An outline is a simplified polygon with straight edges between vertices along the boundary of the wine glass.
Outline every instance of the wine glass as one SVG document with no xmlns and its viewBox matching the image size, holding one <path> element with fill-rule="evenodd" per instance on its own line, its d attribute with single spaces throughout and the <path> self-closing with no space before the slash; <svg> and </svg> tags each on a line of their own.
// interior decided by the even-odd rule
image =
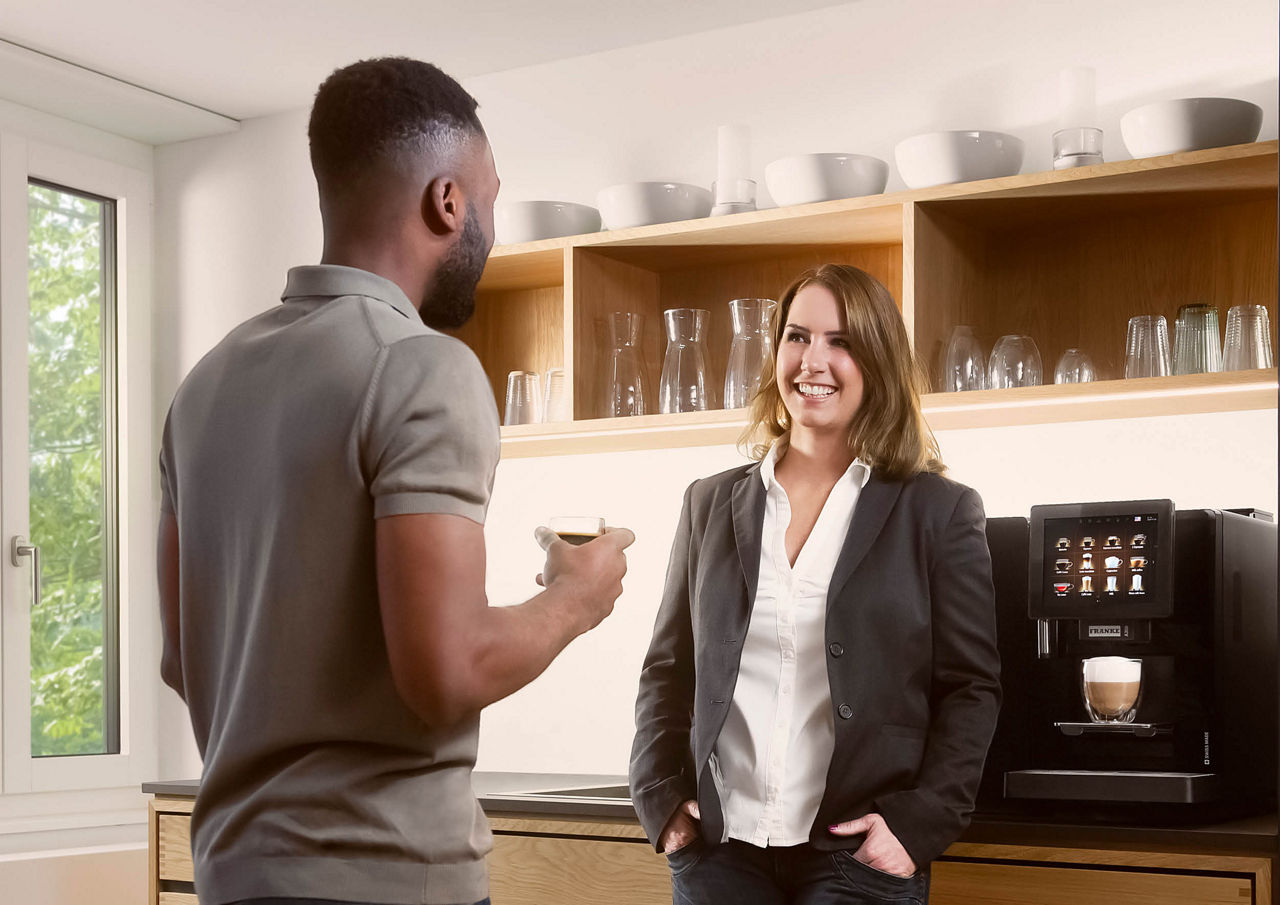
<svg viewBox="0 0 1280 905">
<path fill-rule="evenodd" d="M 982 390 L 987 388 L 987 376 L 984 364 L 985 356 L 971 326 L 959 325 L 952 328 L 946 350 L 942 388 L 944 392 L 952 392 Z"/>
<path fill-rule="evenodd" d="M 997 389 L 1040 385 L 1042 381 L 1042 366 L 1039 351 L 1033 339 L 1028 335 L 1004 335 L 997 341 L 990 357 L 988 368 L 988 384 L 990 388 Z"/>
<path fill-rule="evenodd" d="M 1080 349 L 1072 348 L 1066 350 L 1060 358 L 1055 370 L 1055 384 L 1081 383 L 1092 382 L 1097 379 L 1094 365 L 1089 355 Z"/>
</svg>

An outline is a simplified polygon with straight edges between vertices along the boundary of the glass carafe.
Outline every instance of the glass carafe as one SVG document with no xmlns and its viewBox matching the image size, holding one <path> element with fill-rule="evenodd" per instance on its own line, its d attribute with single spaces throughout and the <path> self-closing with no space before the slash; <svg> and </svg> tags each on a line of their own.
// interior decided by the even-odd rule
<svg viewBox="0 0 1280 905">
<path fill-rule="evenodd" d="M 614 312 L 609 315 L 609 325 L 611 344 L 604 416 L 609 417 L 633 416 L 645 414 L 644 384 L 639 348 L 642 324 L 642 317 L 639 313 L 627 312 Z"/>
<path fill-rule="evenodd" d="M 712 386 L 707 379 L 706 357 L 704 336 L 709 314 L 705 309 L 669 309 L 663 312 L 668 340 L 660 386 L 660 411 L 664 414 L 712 409 L 716 407 Z"/>
<path fill-rule="evenodd" d="M 774 351 L 770 327 L 771 316 L 777 302 L 770 299 L 736 299 L 729 302 L 733 330 L 733 334 L 724 386 L 724 409 L 733 409 L 746 407 L 759 388 L 765 363 L 771 359 Z"/>
</svg>

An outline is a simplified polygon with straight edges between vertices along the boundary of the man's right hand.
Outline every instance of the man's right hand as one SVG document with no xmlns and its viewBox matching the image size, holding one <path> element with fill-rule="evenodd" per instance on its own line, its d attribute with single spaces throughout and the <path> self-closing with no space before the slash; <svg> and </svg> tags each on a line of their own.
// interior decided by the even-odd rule
<svg viewBox="0 0 1280 905">
<path fill-rule="evenodd" d="M 692 843 L 699 835 L 700 812 L 696 800 L 685 800 L 668 821 L 660 834 L 658 842 L 664 854 L 670 854 Z"/>
<path fill-rule="evenodd" d="M 581 631 L 592 629 L 611 613 L 615 602 L 622 591 L 622 579 L 628 569 L 624 550 L 635 541 L 635 534 L 626 528 L 607 528 L 604 534 L 587 543 L 576 546 L 563 541 L 549 529 L 540 526 L 534 534 L 548 556 L 536 582 L 545 588 L 566 591 L 580 604 L 578 612 L 582 620 Z"/>
</svg>

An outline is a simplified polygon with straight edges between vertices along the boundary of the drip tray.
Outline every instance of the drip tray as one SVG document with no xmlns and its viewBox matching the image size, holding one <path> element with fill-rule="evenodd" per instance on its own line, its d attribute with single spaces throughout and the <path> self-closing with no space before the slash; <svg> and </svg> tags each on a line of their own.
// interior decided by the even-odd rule
<svg viewBox="0 0 1280 905">
<path fill-rule="evenodd" d="M 1053 723 L 1065 736 L 1076 737 L 1083 735 L 1117 736 L 1130 735 L 1139 738 L 1148 738 L 1169 735 L 1173 732 L 1172 724 L 1130 723 L 1057 722 Z"/>
<path fill-rule="evenodd" d="M 1219 777 L 1212 773 L 1194 773 L 1119 771 L 1024 770 L 1006 772 L 1004 778 L 1005 798 L 1188 804 L 1210 802 L 1219 799 Z"/>
</svg>

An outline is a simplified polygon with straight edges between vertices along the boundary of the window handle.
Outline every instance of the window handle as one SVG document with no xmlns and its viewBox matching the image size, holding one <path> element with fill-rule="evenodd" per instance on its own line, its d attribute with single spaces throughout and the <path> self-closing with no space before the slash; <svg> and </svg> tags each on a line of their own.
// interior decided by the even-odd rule
<svg viewBox="0 0 1280 905">
<path fill-rule="evenodd" d="M 31 557 L 31 585 L 32 591 L 31 606 L 33 610 L 39 607 L 41 602 L 41 577 L 40 550 L 38 546 L 27 542 L 26 538 L 21 536 L 14 536 L 11 545 L 11 561 L 14 566 L 22 566 L 21 557 Z"/>
</svg>

